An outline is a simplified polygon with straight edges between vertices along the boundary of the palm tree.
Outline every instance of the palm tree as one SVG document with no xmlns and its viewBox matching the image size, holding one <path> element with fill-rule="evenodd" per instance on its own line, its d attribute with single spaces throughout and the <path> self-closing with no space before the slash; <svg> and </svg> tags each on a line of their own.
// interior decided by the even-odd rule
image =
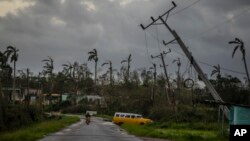
<svg viewBox="0 0 250 141">
<path fill-rule="evenodd" d="M 177 73 L 177 88 L 180 94 L 180 71 L 181 63 L 180 58 L 178 58 L 172 61 L 174 62 L 171 63 L 176 63 L 178 68 Z"/>
<path fill-rule="evenodd" d="M 125 80 L 127 83 L 129 81 L 130 69 L 130 62 L 132 61 L 131 56 L 131 54 L 129 54 L 129 58 L 128 56 L 127 60 L 123 60 L 122 59 L 121 64 L 123 63 L 127 63 L 128 67 L 127 65 L 127 75 L 126 73 L 127 77 L 126 75 Z"/>
<path fill-rule="evenodd" d="M 239 48 L 242 54 L 242 59 L 244 63 L 245 70 L 247 75 L 248 82 L 249 88 L 250 86 L 250 80 L 247 66 L 245 54 L 245 50 L 244 43 L 241 39 L 237 38 L 236 37 L 234 41 L 229 41 L 229 44 L 236 44 L 235 48 L 234 49 L 232 54 L 232 58 L 233 58 L 235 53 L 238 48 Z"/>
<path fill-rule="evenodd" d="M 48 55 L 48 59 L 45 59 L 41 61 L 45 63 L 43 67 L 44 69 L 43 71 L 45 75 L 48 74 L 48 76 L 50 79 L 51 87 L 50 85 L 49 95 L 50 99 L 49 97 L 49 104 L 51 104 L 52 97 L 51 96 L 53 88 L 53 75 L 54 63 L 53 59 L 49 56 Z"/>
<path fill-rule="evenodd" d="M 6 55 L 4 54 L 6 53 L 2 53 L 0 50 L 0 67 L 2 70 L 3 66 L 6 66 L 7 64 L 8 59 Z"/>
<path fill-rule="evenodd" d="M 87 53 L 89 54 L 88 61 L 90 61 L 94 60 L 95 62 L 95 82 L 94 80 L 95 84 L 94 82 L 95 86 L 97 82 L 97 67 L 98 57 L 97 50 L 96 49 L 92 49 L 94 50 Z"/>
<path fill-rule="evenodd" d="M 63 68 L 63 71 L 66 76 L 71 77 L 72 76 L 72 72 L 73 66 L 69 61 L 67 64 L 62 64 Z"/>
<path fill-rule="evenodd" d="M 112 62 L 110 61 L 108 61 L 104 63 L 103 62 L 102 67 L 109 64 L 110 68 L 109 66 L 109 71 L 110 75 L 109 73 L 110 77 L 110 84 L 112 87 L 113 83 L 113 73 Z"/>
<path fill-rule="evenodd" d="M 16 94 L 15 93 L 15 87 L 16 73 L 16 62 L 18 59 L 18 54 L 17 53 L 19 50 L 12 46 L 8 46 L 6 51 L 5 52 L 5 53 L 7 56 L 8 59 L 10 56 L 10 62 L 13 62 L 14 68 L 13 82 L 13 86 L 12 95 Z"/>
<path fill-rule="evenodd" d="M 217 78 L 220 78 L 221 76 L 220 65 L 218 64 L 217 66 L 213 66 L 214 68 L 214 69 L 211 74 L 211 76 L 212 76 L 217 73 Z"/>
</svg>

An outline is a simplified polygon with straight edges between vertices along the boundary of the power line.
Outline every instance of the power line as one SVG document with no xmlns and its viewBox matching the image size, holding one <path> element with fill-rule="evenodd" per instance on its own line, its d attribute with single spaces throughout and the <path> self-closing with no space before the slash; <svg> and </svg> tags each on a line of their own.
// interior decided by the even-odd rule
<svg viewBox="0 0 250 141">
<path fill-rule="evenodd" d="M 250 8 L 250 7 L 247 8 L 243 10 L 243 11 L 231 18 L 226 20 L 223 22 L 219 24 L 214 26 L 214 27 L 208 29 L 201 33 L 196 35 L 197 37 L 203 34 L 211 31 L 231 21 L 234 19 L 238 18 L 247 12 Z M 194 2 L 180 10 L 170 15 L 171 16 L 175 15 L 182 12 L 187 9 L 201 1 L 202 0 L 198 0 Z M 158 42 L 158 47 L 160 51 L 159 44 L 162 41 L 159 41 L 158 32 L 158 31 L 156 28 L 157 34 L 156 36 L 146 30 L 143 30 L 148 33 L 149 33 L 150 36 Z M 234 73 L 240 74 L 242 75 L 246 75 L 246 73 L 230 69 L 221 67 L 221 70 L 223 70 Z M 196 61 L 204 65 L 211 67 L 215 66 L 208 63 L 201 61 Z M 185 57 L 185 55 L 184 54 L 179 52 L 180 51 L 176 51 L 176 50 L 171 48 L 174 52 L 180 55 Z M 148 58 L 150 56 L 149 55 L 147 43 L 146 42 L 147 56 L 148 54 Z M 147 59 L 149 60 L 150 63 L 152 63 L 149 58 Z M 145 34 L 145 40 L 146 38 L 146 32 Z"/>
<path fill-rule="evenodd" d="M 150 57 L 148 49 L 147 36 L 146 32 L 144 32 L 145 34 L 145 43 L 147 55 L 147 58 L 150 63 L 153 64 L 153 63 L 150 59 Z"/>
<path fill-rule="evenodd" d="M 195 1 L 189 5 L 185 7 L 174 13 L 169 15 L 170 16 L 172 16 L 182 12 L 196 4 L 202 0 L 197 0 Z"/>
<path fill-rule="evenodd" d="M 234 70 L 221 67 L 219 68 L 222 70 L 223 70 L 235 73 L 239 74 L 246 75 L 246 73 Z M 214 65 L 209 64 L 205 62 L 199 61 L 198 62 L 204 65 L 211 66 L 209 67 L 214 67 Z"/>
<path fill-rule="evenodd" d="M 234 70 L 226 68 L 221 67 L 221 70 L 224 70 L 230 72 L 239 74 L 244 75 L 246 75 L 246 73 Z M 201 61 L 196 61 L 202 64 L 213 68 L 214 65 L 212 65 L 208 63 Z M 177 54 L 182 55 L 180 56 L 186 57 L 184 54 L 172 48 L 170 49 Z M 153 35 L 149 32 L 147 33 L 150 33 L 150 34 L 153 38 L 154 39 L 159 42 L 159 39 L 157 38 Z M 147 32 L 147 30 L 143 30 L 146 31 Z M 169 48 L 168 46 L 167 48 Z"/>
<path fill-rule="evenodd" d="M 214 25 L 214 26 L 203 31 L 202 32 L 195 35 L 194 36 L 193 38 L 189 38 L 188 40 L 193 40 L 191 39 L 199 38 L 203 36 L 209 32 L 213 31 L 218 28 L 225 24 L 226 24 L 232 21 L 233 20 L 234 20 L 241 17 L 242 16 L 246 13 L 249 12 L 250 7 L 245 8 L 242 12 L 241 12 L 237 14 L 232 17 L 231 17 L 216 25 Z"/>
</svg>

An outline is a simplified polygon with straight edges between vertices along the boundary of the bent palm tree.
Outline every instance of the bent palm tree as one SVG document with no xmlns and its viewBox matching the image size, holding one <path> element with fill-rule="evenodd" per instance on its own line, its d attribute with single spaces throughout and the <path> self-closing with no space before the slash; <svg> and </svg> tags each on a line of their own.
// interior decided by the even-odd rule
<svg viewBox="0 0 250 141">
<path fill-rule="evenodd" d="M 109 64 L 110 68 L 109 66 L 109 71 L 110 75 L 109 73 L 110 77 L 110 84 L 112 87 L 113 83 L 113 72 L 112 63 L 113 62 L 109 61 L 104 63 L 103 62 L 102 67 Z"/>
<path fill-rule="evenodd" d="M 50 82 L 51 84 L 49 94 L 49 98 L 50 96 L 49 100 L 49 104 L 51 104 L 52 98 L 51 96 L 53 88 L 53 75 L 54 63 L 53 59 L 49 56 L 48 55 L 48 59 L 45 59 L 41 61 L 45 63 L 43 67 L 44 68 L 44 72 L 46 75 L 47 73 L 50 78 Z"/>
<path fill-rule="evenodd" d="M 62 64 L 63 68 L 63 70 L 64 74 L 68 77 L 71 77 L 72 76 L 72 72 L 73 66 L 69 61 L 67 64 Z"/>
<path fill-rule="evenodd" d="M 16 73 L 16 62 L 18 59 L 18 54 L 17 53 L 19 50 L 12 46 L 8 46 L 6 51 L 5 52 L 5 53 L 7 56 L 8 59 L 10 56 L 10 62 L 13 62 L 14 68 L 14 72 L 13 75 L 14 73 L 13 78 L 13 86 L 12 95 L 16 94 L 15 93 L 15 87 Z"/>
<path fill-rule="evenodd" d="M 127 60 L 123 60 L 122 59 L 121 64 L 127 62 L 127 66 L 128 64 L 127 69 L 127 74 L 126 75 L 128 76 L 125 77 L 125 81 L 129 82 L 127 81 L 129 81 L 130 69 L 130 62 L 132 61 L 131 56 L 131 54 L 129 54 L 129 58 L 128 56 Z"/>
<path fill-rule="evenodd" d="M 94 50 L 87 53 L 89 54 L 88 61 L 92 61 L 93 59 L 95 62 L 95 82 L 94 80 L 96 86 L 97 78 L 97 67 L 98 57 L 97 50 L 96 49 L 92 49 Z"/>
<path fill-rule="evenodd" d="M 229 41 L 229 44 L 236 44 L 235 48 L 234 49 L 232 54 L 232 58 L 233 58 L 235 53 L 238 48 L 239 48 L 242 54 L 242 60 L 243 60 L 246 73 L 248 81 L 249 88 L 250 86 L 250 80 L 247 66 L 245 54 L 245 50 L 244 43 L 241 39 L 237 38 L 236 37 L 234 41 Z"/>
<path fill-rule="evenodd" d="M 217 72 L 217 78 L 220 78 L 221 76 L 220 65 L 218 64 L 217 66 L 213 66 L 214 68 L 215 69 L 211 72 L 211 76 L 215 75 Z"/>
</svg>

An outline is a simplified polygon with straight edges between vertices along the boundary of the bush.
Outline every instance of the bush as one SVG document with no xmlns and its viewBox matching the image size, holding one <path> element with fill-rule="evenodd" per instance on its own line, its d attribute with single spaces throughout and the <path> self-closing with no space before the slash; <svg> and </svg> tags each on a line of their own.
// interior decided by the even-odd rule
<svg viewBox="0 0 250 141">
<path fill-rule="evenodd" d="M 84 113 L 87 109 L 86 108 L 88 107 L 81 105 L 75 105 L 77 106 L 73 106 L 65 108 L 61 110 L 63 114 L 64 113 Z"/>
<path fill-rule="evenodd" d="M 190 106 L 186 105 L 179 105 L 175 112 L 171 106 L 163 105 L 164 106 L 158 105 L 156 105 L 150 109 L 150 112 L 149 117 L 155 120 L 165 121 L 182 122 L 195 122 L 199 121 L 208 122 L 215 122 L 217 119 L 217 109 L 213 107 L 207 107 L 200 105 L 198 105 L 195 107 Z"/>
<path fill-rule="evenodd" d="M 0 127 L 0 131 L 8 130 L 12 129 L 16 129 L 21 127 L 26 126 L 34 122 L 41 121 L 43 118 L 42 114 L 42 110 L 41 108 L 34 105 L 24 105 L 20 104 L 16 105 L 9 104 L 4 107 L 5 109 L 1 120 L 3 120 L 4 121 L 2 125 Z"/>
</svg>

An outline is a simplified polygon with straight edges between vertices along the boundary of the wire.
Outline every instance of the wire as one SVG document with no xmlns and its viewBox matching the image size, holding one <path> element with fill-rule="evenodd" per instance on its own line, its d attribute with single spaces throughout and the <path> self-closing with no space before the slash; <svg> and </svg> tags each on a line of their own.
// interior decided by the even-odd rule
<svg viewBox="0 0 250 141">
<path fill-rule="evenodd" d="M 228 23 L 235 19 L 236 19 L 242 16 L 249 11 L 250 7 L 248 7 L 246 8 L 239 13 L 228 19 L 227 19 L 220 23 L 212 27 L 207 29 L 202 32 L 195 35 L 194 36 L 193 38 L 188 38 L 188 40 L 190 40 L 202 37 L 203 36 L 210 32 L 215 30 L 216 29 L 217 29 L 223 25 Z"/>
<path fill-rule="evenodd" d="M 155 26 L 156 31 L 157 43 L 158 47 L 160 52 L 162 52 L 160 48 L 160 45 L 158 31 L 158 26 Z"/>
<path fill-rule="evenodd" d="M 196 4 L 202 0 L 196 0 L 196 1 L 187 6 L 182 9 L 181 9 L 178 11 L 174 13 L 169 15 L 169 17 L 177 14 L 182 12 Z"/>
<path fill-rule="evenodd" d="M 226 71 L 235 73 L 239 74 L 246 75 L 246 73 L 234 70 L 221 67 L 220 68 L 221 70 L 225 70 Z M 204 65 L 211 66 L 209 67 L 214 67 L 214 65 L 209 64 L 205 62 L 199 61 L 198 62 Z"/>
<path fill-rule="evenodd" d="M 199 34 L 198 34 L 193 38 L 192 39 L 196 38 L 205 33 L 211 32 L 211 31 L 216 29 L 221 26 L 229 22 L 234 19 L 238 18 L 246 13 L 250 8 L 250 7 L 247 8 L 243 10 L 243 11 L 231 18 L 226 20 L 223 22 L 219 24 L 214 26 L 214 27 L 208 29 Z M 180 10 L 170 15 L 171 16 L 175 15 L 182 12 L 183 11 L 198 3 L 198 2 L 202 0 L 198 0 L 194 2 Z M 158 42 L 158 47 L 160 51 L 159 45 L 160 41 L 159 42 L 158 31 L 156 28 L 157 34 L 156 36 L 146 30 L 144 30 L 145 32 L 145 40 L 147 40 L 146 37 L 146 32 L 149 33 L 150 36 Z M 246 75 L 246 73 L 230 69 L 221 67 L 221 70 L 224 70 L 230 72 L 239 74 L 244 75 Z M 212 67 L 214 66 L 210 64 L 205 62 L 200 61 L 196 61 L 204 65 Z M 186 55 L 183 55 L 185 54 L 178 52 L 180 51 L 176 51 L 176 50 L 171 48 L 171 50 L 180 55 L 186 57 Z M 149 55 L 147 41 L 146 42 L 146 46 L 148 57 L 149 57 Z M 149 58 L 148 58 L 149 62 L 152 63 Z"/>
<path fill-rule="evenodd" d="M 147 36 L 146 32 L 144 32 L 145 34 L 145 45 L 147 54 L 147 58 L 150 63 L 153 64 L 153 63 L 150 59 L 149 50 L 148 52 L 148 47 Z M 145 30 L 144 29 L 144 31 L 145 31 Z"/>
</svg>

